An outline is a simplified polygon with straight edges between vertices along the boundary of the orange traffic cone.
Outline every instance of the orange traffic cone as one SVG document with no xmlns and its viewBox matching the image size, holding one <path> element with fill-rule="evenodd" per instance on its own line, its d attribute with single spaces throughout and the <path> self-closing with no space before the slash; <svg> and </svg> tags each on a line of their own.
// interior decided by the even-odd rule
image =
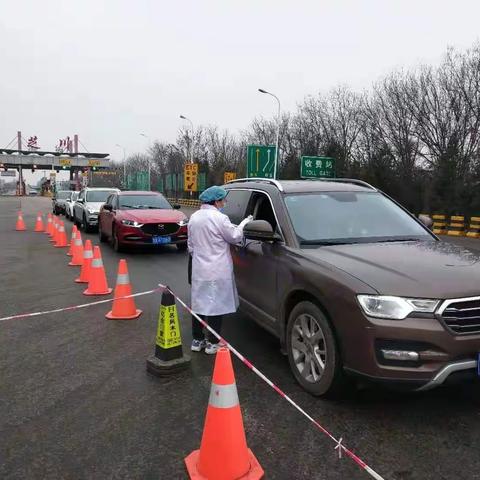
<svg viewBox="0 0 480 480">
<path fill-rule="evenodd" d="M 76 238 L 77 228 L 75 224 L 72 229 L 71 238 L 71 240 L 69 246 L 70 247 L 68 252 L 67 253 L 68 256 L 72 256 L 73 255 L 73 251 L 75 239 Z"/>
<path fill-rule="evenodd" d="M 113 309 L 106 314 L 107 319 L 116 320 L 124 320 L 137 319 L 143 311 L 136 309 L 134 298 L 117 298 L 132 295 L 132 290 L 129 277 L 126 259 L 121 259 L 119 263 L 116 286 L 114 293 Z"/>
<path fill-rule="evenodd" d="M 50 236 L 51 235 L 52 227 L 52 216 L 49 212 L 48 214 L 47 219 L 47 226 L 45 230 L 45 233 Z"/>
<path fill-rule="evenodd" d="M 16 231 L 25 231 L 26 229 L 25 224 L 23 219 L 23 215 L 21 211 L 19 211 L 17 220 L 16 225 Z"/>
<path fill-rule="evenodd" d="M 36 223 L 34 230 L 34 232 L 44 232 L 45 229 L 43 224 L 42 213 L 40 212 L 38 212 Z"/>
<path fill-rule="evenodd" d="M 81 267 L 80 276 L 74 281 L 77 283 L 87 283 L 89 282 L 91 266 L 93 255 L 92 245 L 90 240 L 88 239 L 83 250 L 83 262 Z"/>
<path fill-rule="evenodd" d="M 54 246 L 57 248 L 63 248 L 68 246 L 67 242 L 67 238 L 65 230 L 64 222 L 60 222 L 59 231 L 56 244 Z"/>
<path fill-rule="evenodd" d="M 265 473 L 251 451 L 247 446 L 230 353 L 227 348 L 221 348 L 217 351 L 209 401 L 200 449 L 193 452 L 184 459 L 191 480 L 257 480 L 262 478 Z"/>
<path fill-rule="evenodd" d="M 83 243 L 81 235 L 81 232 L 77 230 L 72 251 L 72 258 L 70 262 L 67 264 L 70 266 L 82 266 L 83 264 Z"/>
<path fill-rule="evenodd" d="M 54 215 L 53 218 L 52 237 L 51 235 L 50 242 L 51 242 L 55 244 L 57 240 L 58 230 L 58 217 Z"/>
<path fill-rule="evenodd" d="M 83 293 L 85 295 L 105 295 L 111 293 L 112 289 L 108 287 L 104 268 L 100 250 L 99 246 L 94 246 L 94 252 L 93 257 L 91 265 L 89 282 L 88 287 Z"/>
</svg>

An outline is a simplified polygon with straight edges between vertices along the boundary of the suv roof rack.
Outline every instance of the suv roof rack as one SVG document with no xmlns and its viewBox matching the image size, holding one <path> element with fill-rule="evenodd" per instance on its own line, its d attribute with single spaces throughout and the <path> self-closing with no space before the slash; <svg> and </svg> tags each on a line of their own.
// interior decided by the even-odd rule
<svg viewBox="0 0 480 480">
<path fill-rule="evenodd" d="M 341 183 L 348 183 L 360 186 L 362 186 L 366 187 L 375 191 L 378 191 L 375 187 L 368 183 L 364 181 L 356 179 L 346 178 L 308 178 L 310 179 L 305 179 L 303 180 L 316 181 L 338 182 Z"/>
<path fill-rule="evenodd" d="M 283 192 L 284 191 L 283 187 L 279 181 L 272 179 L 255 177 L 253 178 L 244 178 L 232 180 L 226 183 L 229 184 L 235 183 L 250 182 L 265 182 L 273 185 L 277 187 L 279 191 Z"/>
</svg>

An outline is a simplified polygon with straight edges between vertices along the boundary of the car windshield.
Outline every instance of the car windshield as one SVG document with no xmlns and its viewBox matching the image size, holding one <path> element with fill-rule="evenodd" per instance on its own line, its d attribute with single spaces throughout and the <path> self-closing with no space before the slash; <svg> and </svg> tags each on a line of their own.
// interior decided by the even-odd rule
<svg viewBox="0 0 480 480">
<path fill-rule="evenodd" d="M 172 207 L 168 201 L 164 197 L 160 195 L 123 195 L 119 197 L 119 201 L 120 209 L 172 209 Z"/>
<path fill-rule="evenodd" d="M 291 194 L 285 197 L 285 201 L 295 232 L 300 243 L 305 246 L 384 242 L 419 240 L 433 240 L 432 236 L 419 224 L 393 202 L 378 192 L 317 192 L 305 194 Z"/>
<path fill-rule="evenodd" d="M 108 197 L 112 192 L 111 190 L 100 190 L 96 191 L 92 190 L 87 192 L 86 199 L 87 202 L 104 202 L 106 201 Z"/>
<path fill-rule="evenodd" d="M 59 191 L 56 196 L 57 199 L 63 199 L 61 200 L 69 199 L 72 192 L 68 191 Z"/>
</svg>

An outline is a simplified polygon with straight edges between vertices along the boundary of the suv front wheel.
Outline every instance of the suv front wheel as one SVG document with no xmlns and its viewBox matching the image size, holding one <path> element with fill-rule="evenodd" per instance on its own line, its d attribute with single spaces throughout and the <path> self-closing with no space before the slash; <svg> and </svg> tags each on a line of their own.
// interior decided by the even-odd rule
<svg viewBox="0 0 480 480">
<path fill-rule="evenodd" d="M 286 342 L 290 366 L 296 379 L 305 390 L 316 396 L 327 396 L 332 397 L 337 396 L 343 392 L 346 385 L 346 381 L 339 352 L 333 331 L 325 315 L 318 306 L 309 301 L 302 301 L 295 306 L 290 314 L 287 327 L 287 337 Z"/>
</svg>

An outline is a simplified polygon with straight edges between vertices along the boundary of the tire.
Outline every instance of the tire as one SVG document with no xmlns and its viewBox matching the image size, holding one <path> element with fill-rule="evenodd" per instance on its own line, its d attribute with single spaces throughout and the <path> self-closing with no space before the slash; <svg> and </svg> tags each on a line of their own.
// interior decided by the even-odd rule
<svg viewBox="0 0 480 480">
<path fill-rule="evenodd" d="M 86 218 L 86 216 L 85 214 L 83 215 L 82 226 L 85 233 L 89 233 L 92 231 L 92 227 L 89 224 Z"/>
<path fill-rule="evenodd" d="M 295 306 L 290 314 L 287 326 L 286 346 L 291 370 L 298 383 L 308 392 L 315 396 L 338 397 L 345 393 L 348 383 L 344 373 L 341 357 L 333 330 L 326 316 L 318 306 L 309 301 L 302 301 Z"/>
<path fill-rule="evenodd" d="M 184 243 L 177 243 L 176 246 L 179 251 L 184 252 L 187 250 L 188 246 L 187 242 L 182 242 Z"/>
<path fill-rule="evenodd" d="M 105 243 L 107 240 L 107 238 L 103 233 L 101 229 L 101 225 L 99 220 L 98 227 L 98 232 L 99 240 L 101 243 Z"/>
<path fill-rule="evenodd" d="M 124 247 L 122 243 L 119 240 L 116 233 L 116 229 L 112 227 L 111 245 L 115 252 L 120 253 L 124 251 Z"/>
</svg>

